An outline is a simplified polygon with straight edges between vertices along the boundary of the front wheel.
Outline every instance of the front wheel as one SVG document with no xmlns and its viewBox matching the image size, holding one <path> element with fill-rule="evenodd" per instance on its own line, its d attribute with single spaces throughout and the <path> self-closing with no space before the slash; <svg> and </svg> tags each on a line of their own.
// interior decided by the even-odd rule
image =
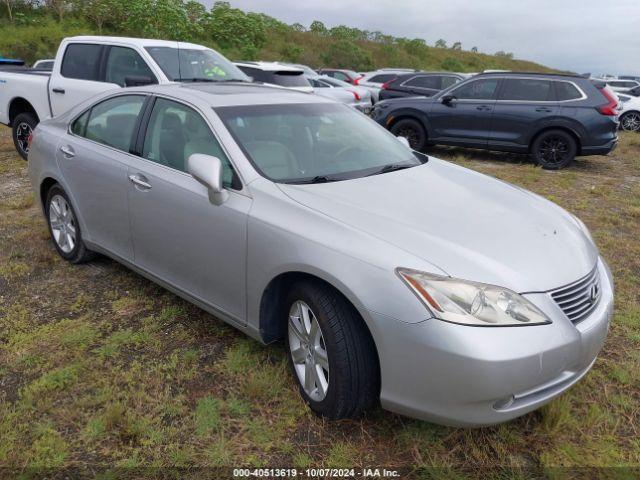
<svg viewBox="0 0 640 480">
<path fill-rule="evenodd" d="M 17 115 L 13 122 L 13 130 L 12 134 L 15 148 L 21 157 L 25 160 L 27 160 L 31 138 L 34 130 L 38 123 L 36 117 L 30 113 L 22 113 Z"/>
<path fill-rule="evenodd" d="M 376 403 L 379 395 L 379 377 L 377 355 L 369 333 L 355 309 L 339 294 L 329 287 L 316 282 L 299 282 L 292 287 L 287 300 L 288 323 L 287 336 L 287 347 L 289 362 L 299 386 L 300 394 L 316 414 L 332 419 L 356 418 Z"/>
<path fill-rule="evenodd" d="M 627 131 L 640 132 L 640 112 L 630 112 L 623 114 L 620 118 L 620 129 Z"/>
<path fill-rule="evenodd" d="M 396 137 L 406 137 L 412 150 L 422 152 L 426 146 L 427 142 L 427 133 L 422 124 L 417 120 L 411 118 L 407 118 L 398 121 L 392 126 L 390 130 Z"/>
<path fill-rule="evenodd" d="M 577 153 L 577 143 L 573 136 L 562 130 L 550 130 L 540 134 L 532 144 L 531 152 L 537 164 L 541 166 L 543 169 L 556 170 L 564 168 L 571 164 Z"/>
</svg>

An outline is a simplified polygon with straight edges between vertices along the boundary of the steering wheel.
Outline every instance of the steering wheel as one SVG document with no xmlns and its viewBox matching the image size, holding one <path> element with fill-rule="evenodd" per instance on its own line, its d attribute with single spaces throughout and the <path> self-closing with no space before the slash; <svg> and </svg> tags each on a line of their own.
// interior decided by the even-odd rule
<svg viewBox="0 0 640 480">
<path fill-rule="evenodd" d="M 362 148 L 355 146 L 349 145 L 351 146 L 348 146 L 344 147 L 337 152 L 335 156 L 336 161 L 338 160 L 347 153 L 353 150 L 354 152 L 362 151 Z"/>
</svg>

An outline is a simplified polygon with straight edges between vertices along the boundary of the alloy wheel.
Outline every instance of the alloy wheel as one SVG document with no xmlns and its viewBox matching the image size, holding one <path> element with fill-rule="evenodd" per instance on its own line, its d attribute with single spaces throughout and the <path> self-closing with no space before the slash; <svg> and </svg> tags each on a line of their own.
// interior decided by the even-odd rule
<svg viewBox="0 0 640 480">
<path fill-rule="evenodd" d="M 64 197 L 60 195 L 54 195 L 51 200 L 49 206 L 49 220 L 54 240 L 61 251 L 67 254 L 73 251 L 76 245 L 76 222 L 70 206 Z"/>
<path fill-rule="evenodd" d="M 291 307 L 289 314 L 288 331 L 290 352 L 294 368 L 301 385 L 308 396 L 315 401 L 322 401 L 326 396 L 329 384 L 329 368 L 328 355 L 321 328 L 315 315 L 309 306 L 303 301 L 296 301 Z"/>
<path fill-rule="evenodd" d="M 408 141 L 411 148 L 415 150 L 419 144 L 420 138 L 420 134 L 414 128 L 408 127 L 403 127 L 395 133 L 397 137 L 405 137 Z"/>
<path fill-rule="evenodd" d="M 640 113 L 633 112 L 627 114 L 622 117 L 621 122 L 621 126 L 623 130 L 628 131 L 640 131 Z"/>
<path fill-rule="evenodd" d="M 560 136 L 551 135 L 543 140 L 540 145 L 539 150 L 540 155 L 547 165 L 555 165 L 563 163 L 569 154 L 571 149 L 566 139 Z"/>
<path fill-rule="evenodd" d="M 32 126 L 25 122 L 21 122 L 16 129 L 16 139 L 19 147 L 26 155 L 29 151 L 29 146 L 30 138 L 33 132 Z"/>
</svg>

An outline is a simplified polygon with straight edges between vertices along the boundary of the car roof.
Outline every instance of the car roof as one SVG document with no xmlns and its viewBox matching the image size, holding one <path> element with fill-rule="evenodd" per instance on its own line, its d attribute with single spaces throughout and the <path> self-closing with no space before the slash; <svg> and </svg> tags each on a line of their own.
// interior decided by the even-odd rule
<svg viewBox="0 0 640 480">
<path fill-rule="evenodd" d="M 296 72 L 305 73 L 301 68 L 290 65 L 286 65 L 279 63 L 274 62 L 252 61 L 238 61 L 233 63 L 237 66 L 242 66 L 251 67 L 266 71 L 285 71 Z"/>
<path fill-rule="evenodd" d="M 204 50 L 209 48 L 207 47 L 192 43 L 153 39 L 147 39 L 128 37 L 106 36 L 76 36 L 65 39 L 69 42 L 73 42 L 102 43 L 121 44 L 140 47 L 163 47 L 193 49 Z"/>
<path fill-rule="evenodd" d="M 123 93 L 138 92 L 165 95 L 200 105 L 207 104 L 213 107 L 282 104 L 321 103 L 336 103 L 331 100 L 318 95 L 282 87 L 242 82 L 222 82 L 218 83 L 200 82 L 178 83 L 174 83 L 127 88 Z"/>
<path fill-rule="evenodd" d="M 551 78 L 561 78 L 584 79 L 585 77 L 576 74 L 566 73 L 555 73 L 533 72 L 529 72 L 523 71 L 519 72 L 511 71 L 494 71 L 492 72 L 483 72 L 476 75 L 472 78 L 491 77 L 491 76 L 504 77 L 520 77 L 527 76 L 525 77 L 537 76 Z"/>
</svg>

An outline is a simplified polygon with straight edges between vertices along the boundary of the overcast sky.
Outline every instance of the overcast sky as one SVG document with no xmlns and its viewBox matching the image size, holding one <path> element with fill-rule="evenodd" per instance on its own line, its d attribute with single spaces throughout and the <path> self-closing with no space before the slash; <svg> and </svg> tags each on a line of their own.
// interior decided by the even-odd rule
<svg viewBox="0 0 640 480">
<path fill-rule="evenodd" d="M 640 0 L 230 0 L 233 6 L 249 11 L 263 12 L 287 23 L 299 22 L 306 26 L 317 19 L 329 27 L 342 24 L 372 31 L 378 30 L 396 36 L 424 38 L 430 45 L 442 37 L 450 44 L 460 40 L 466 50 L 476 45 L 482 52 L 491 53 L 502 50 L 514 53 L 516 58 L 532 60 L 552 67 L 586 73 L 640 74 Z M 209 7 L 214 0 L 203 0 Z"/>
</svg>

